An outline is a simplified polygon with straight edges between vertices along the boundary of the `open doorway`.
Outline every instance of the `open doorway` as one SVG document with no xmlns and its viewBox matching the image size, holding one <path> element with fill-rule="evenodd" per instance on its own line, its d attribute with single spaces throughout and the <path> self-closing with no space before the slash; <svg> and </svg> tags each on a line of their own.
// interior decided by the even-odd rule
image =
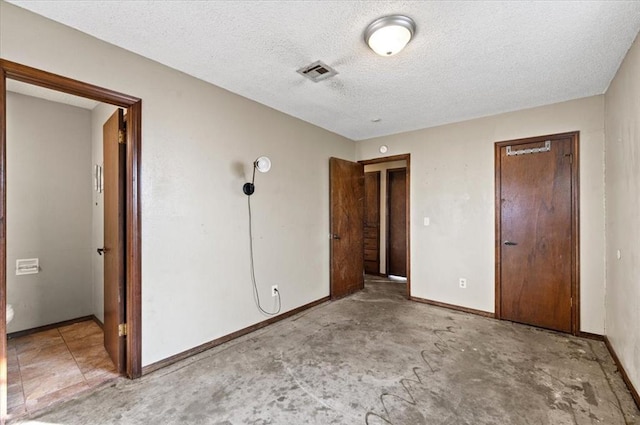
<svg viewBox="0 0 640 425">
<path fill-rule="evenodd" d="M 6 278 L 7 324 L 8 414 L 10 418 L 33 413 L 51 404 L 100 385 L 119 376 L 119 369 L 106 349 L 105 310 L 104 272 L 114 267 L 104 267 L 105 255 L 98 255 L 95 246 L 113 245 L 103 237 L 114 232 L 104 231 L 105 194 L 116 192 L 105 183 L 101 171 L 105 168 L 105 177 L 114 174 L 103 162 L 103 150 L 112 145 L 107 143 L 103 129 L 105 121 L 117 107 L 10 80 L 6 90 L 7 146 L 6 225 L 7 233 L 6 254 L 8 259 Z"/>
<path fill-rule="evenodd" d="M 410 210 L 409 206 L 410 172 L 410 154 L 395 156 L 355 162 L 334 158 L 330 158 L 330 223 L 331 253 L 330 290 L 332 299 L 340 298 L 365 287 L 365 282 L 373 278 L 387 280 L 390 270 L 393 278 L 405 285 L 405 297 L 410 299 Z M 391 197 L 393 209 L 390 218 L 387 191 Z M 387 190 L 387 181 L 391 181 L 391 191 Z M 380 192 L 383 186 L 386 193 Z M 365 173 L 366 167 L 371 174 Z"/>
<path fill-rule="evenodd" d="M 405 154 L 397 156 L 360 161 L 364 165 L 365 181 L 365 192 L 364 249 L 366 281 L 377 282 L 406 282 L 406 297 L 410 298 L 409 265 L 409 169 L 410 156 Z"/>
<path fill-rule="evenodd" d="M 20 165 L 7 154 L 7 79 L 12 80 L 109 104 L 112 108 L 125 107 L 128 125 L 127 133 L 116 133 L 116 145 L 121 169 L 118 173 L 122 190 L 118 196 L 121 201 L 118 205 L 122 231 L 116 247 L 102 246 L 102 254 L 109 252 L 120 252 L 122 267 L 118 272 L 122 277 L 119 283 L 123 295 L 118 297 L 114 324 L 107 326 L 108 313 L 104 315 L 104 331 L 96 332 L 96 322 L 89 323 L 85 320 L 76 320 L 72 323 L 60 322 L 52 324 L 46 331 L 59 334 L 67 349 L 71 350 L 73 335 L 91 334 L 92 338 L 107 341 L 107 333 L 117 333 L 110 336 L 115 343 L 115 350 L 124 354 L 114 365 L 113 372 L 134 378 L 141 376 L 141 357 L 140 332 L 141 326 L 140 303 L 140 214 L 139 187 L 141 126 L 141 100 L 136 98 L 0 59 L 0 163 L 5 164 L 0 175 L 0 209 L 2 213 L 0 227 L 0 334 L 4 335 L 0 340 L 0 415 L 3 421 L 7 418 L 7 329 L 7 268 L 13 270 L 13 264 L 7 263 L 7 248 L 13 241 L 8 239 L 7 222 L 12 219 L 7 213 L 7 189 L 12 183 L 7 177 L 7 169 L 13 167 L 39 167 L 35 161 L 28 161 Z M 27 264 L 35 272 L 40 265 Z M 86 178 L 91 179 L 91 172 L 87 172 Z M 72 155 L 76 152 L 67 152 Z"/>
</svg>

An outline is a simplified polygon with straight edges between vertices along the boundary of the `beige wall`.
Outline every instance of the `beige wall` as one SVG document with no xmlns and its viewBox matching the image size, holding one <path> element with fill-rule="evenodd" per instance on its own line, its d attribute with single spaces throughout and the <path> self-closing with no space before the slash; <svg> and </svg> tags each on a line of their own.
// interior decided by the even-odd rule
<svg viewBox="0 0 640 425">
<path fill-rule="evenodd" d="M 357 142 L 357 159 L 369 159 L 381 156 L 378 151 L 380 145 L 388 145 L 389 151 L 384 155 L 411 154 L 411 289 L 414 296 L 490 312 L 494 312 L 494 142 L 520 138 L 580 130 L 580 185 L 581 331 L 603 334 L 604 328 L 604 152 L 603 95 L 422 130 Z M 468 279 L 467 289 L 459 289 L 459 277 Z M 423 226 L 423 217 L 430 217 L 430 226 Z"/>
<path fill-rule="evenodd" d="M 250 178 L 252 161 L 261 155 L 269 155 L 274 165 L 269 174 L 258 174 L 252 202 L 254 215 L 255 261 L 259 287 L 267 308 L 271 308 L 270 285 L 279 284 L 284 312 L 329 295 L 329 275 L 328 158 L 334 156 L 353 160 L 355 156 L 354 142 L 154 62 L 0 1 L 0 33 L 3 58 L 143 98 L 143 109 L 141 186 L 142 221 L 142 364 L 146 365 L 264 320 L 254 305 L 249 272 L 247 199 L 240 188 Z"/>
<path fill-rule="evenodd" d="M 14 307 L 15 317 L 8 327 L 10 333 L 92 314 L 91 307 L 91 198 L 92 184 L 90 150 L 90 111 L 75 107 L 9 92 L 7 98 L 7 300 Z M 40 258 L 41 273 L 17 276 L 15 267 L 17 258 Z"/>
<path fill-rule="evenodd" d="M 606 318 L 606 334 L 636 389 L 640 391 L 640 185 L 640 39 L 637 37 L 611 84 L 605 96 L 606 162 L 606 228 L 607 248 L 606 253 L 607 275 Z M 620 250 L 620 259 L 616 256 Z"/>
<path fill-rule="evenodd" d="M 406 167 L 406 160 L 402 160 L 365 165 L 364 170 L 368 172 L 380 171 L 381 175 L 380 176 L 380 268 L 379 273 L 386 274 L 386 239 L 387 229 L 386 225 L 387 195 L 386 189 L 387 185 L 386 174 L 386 170 L 396 168 L 401 168 Z"/>
</svg>

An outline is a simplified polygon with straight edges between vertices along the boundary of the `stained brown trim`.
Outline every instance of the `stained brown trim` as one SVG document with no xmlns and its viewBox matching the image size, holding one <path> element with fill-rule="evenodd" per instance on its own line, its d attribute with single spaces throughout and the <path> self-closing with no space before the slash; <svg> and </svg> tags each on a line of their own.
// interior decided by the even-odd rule
<svg viewBox="0 0 640 425">
<path fill-rule="evenodd" d="M 572 271 L 571 296 L 573 300 L 572 307 L 572 334 L 580 337 L 580 287 L 579 226 L 580 211 L 579 184 L 579 131 L 533 137 L 521 139 L 496 142 L 494 146 L 495 166 L 495 271 L 495 317 L 500 320 L 502 316 L 501 307 L 501 255 L 502 245 L 500 240 L 501 228 L 501 148 L 510 145 L 528 144 L 550 140 L 566 138 L 570 138 L 572 142 L 572 148 L 573 158 L 571 172 L 571 185 L 572 191 L 571 195 L 572 209 Z"/>
<path fill-rule="evenodd" d="M 141 203 L 140 195 L 141 191 L 140 180 L 142 125 L 142 101 L 138 100 L 127 108 L 128 123 L 127 129 L 126 178 L 127 195 L 126 204 L 126 293 L 126 318 L 127 322 L 126 353 L 126 368 L 128 376 L 132 378 L 138 378 L 142 375 L 141 314 Z"/>
<path fill-rule="evenodd" d="M 446 303 L 431 300 L 412 296 L 409 300 L 413 301 L 439 307 L 462 312 L 481 316 L 489 318 L 494 318 L 494 314 L 490 312 L 465 307 Z"/>
<path fill-rule="evenodd" d="M 146 375 L 153 372 L 212 348 L 260 329 L 272 324 L 283 320 L 330 300 L 330 296 L 327 296 L 294 309 L 279 315 L 245 328 L 239 330 L 232 333 L 200 345 L 167 358 L 143 367 L 142 374 Z"/>
<path fill-rule="evenodd" d="M 6 224 L 5 220 L 6 214 L 6 131 L 7 127 L 6 122 L 6 72 L 4 67 L 0 66 L 0 424 L 4 424 L 7 417 L 7 366 L 6 362 L 7 358 L 6 319 L 6 302 L 7 298 L 6 285 Z"/>
<path fill-rule="evenodd" d="M 622 378 L 630 392 L 638 408 L 640 409 L 640 395 L 638 391 L 634 386 L 629 377 L 625 369 L 619 359 L 608 337 L 605 334 L 604 339 L 605 344 L 611 355 L 620 373 Z"/>
<path fill-rule="evenodd" d="M 104 330 L 104 323 L 98 319 L 95 315 L 91 315 L 92 319 L 100 328 Z"/>
<path fill-rule="evenodd" d="M 406 298 L 411 300 L 411 237 L 410 226 L 411 222 L 410 218 L 411 210 L 410 206 L 411 194 L 410 190 L 411 186 L 411 154 L 400 154 L 396 155 L 359 161 L 358 162 L 366 166 L 366 165 L 405 160 L 406 162 L 406 232 L 407 236 L 406 241 L 406 247 L 407 253 L 406 258 L 407 264 L 406 268 L 407 272 L 406 293 Z"/>
<path fill-rule="evenodd" d="M 603 335 L 579 331 L 581 332 L 578 332 L 577 336 L 583 338 L 590 339 L 598 341 L 604 341 L 604 337 Z"/>
<path fill-rule="evenodd" d="M 362 160 L 358 161 L 360 163 L 366 166 L 367 165 L 382 163 L 389 162 L 400 161 L 405 160 L 409 160 L 410 156 L 410 154 L 398 154 L 400 155 L 395 155 L 391 156 L 376 158 L 366 160 Z"/>
<path fill-rule="evenodd" d="M 17 338 L 28 335 L 53 329 L 87 321 L 94 321 L 95 317 L 94 315 L 89 315 L 80 317 L 59 322 L 19 331 L 13 332 L 7 334 L 7 339 Z"/>
<path fill-rule="evenodd" d="M 135 97 L 2 59 L 0 59 L 0 209 L 0 300 L 0 335 L 6 335 L 6 223 L 4 219 L 6 212 L 6 79 L 10 78 L 19 81 L 126 108 L 128 117 L 127 154 L 127 195 L 126 206 L 127 216 L 126 220 L 127 254 L 126 262 L 127 274 L 127 319 L 128 325 L 127 348 L 127 375 L 132 378 L 141 377 L 141 237 L 140 168 L 142 107 L 140 99 Z M 0 385 L 0 420 L 6 418 L 7 409 L 6 386 L 6 362 L 0 368 L 0 379 L 5 385 Z M 0 338 L 0 359 L 6 360 L 6 338 Z"/>
<path fill-rule="evenodd" d="M 11 79 L 38 86 L 74 95 L 85 98 L 89 98 L 97 101 L 111 104 L 122 107 L 129 107 L 141 99 L 124 94 L 87 83 L 82 82 L 17 63 L 2 59 L 0 59 L 0 65 L 4 72 L 5 78 Z"/>
</svg>

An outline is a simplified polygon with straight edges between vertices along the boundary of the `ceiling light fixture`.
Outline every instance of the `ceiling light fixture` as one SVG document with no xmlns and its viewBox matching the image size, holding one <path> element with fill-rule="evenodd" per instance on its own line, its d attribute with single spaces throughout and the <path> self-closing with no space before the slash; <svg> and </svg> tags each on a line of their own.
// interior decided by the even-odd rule
<svg viewBox="0 0 640 425">
<path fill-rule="evenodd" d="M 377 19 L 370 24 L 366 29 L 364 35 L 365 41 L 374 52 L 382 56 L 391 56 L 400 52 L 409 42 L 413 36 L 416 28 L 415 23 L 411 18 L 401 15 L 392 15 Z"/>
</svg>

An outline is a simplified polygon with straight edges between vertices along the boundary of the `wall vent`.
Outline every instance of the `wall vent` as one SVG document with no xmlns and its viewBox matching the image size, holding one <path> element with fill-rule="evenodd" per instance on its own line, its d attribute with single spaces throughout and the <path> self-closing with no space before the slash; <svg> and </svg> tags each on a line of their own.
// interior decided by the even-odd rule
<svg viewBox="0 0 640 425">
<path fill-rule="evenodd" d="M 318 82 L 329 78 L 334 76 L 338 74 L 337 71 L 321 61 L 316 61 L 311 64 L 301 68 L 297 70 L 298 73 L 309 79 L 314 82 Z"/>
</svg>

